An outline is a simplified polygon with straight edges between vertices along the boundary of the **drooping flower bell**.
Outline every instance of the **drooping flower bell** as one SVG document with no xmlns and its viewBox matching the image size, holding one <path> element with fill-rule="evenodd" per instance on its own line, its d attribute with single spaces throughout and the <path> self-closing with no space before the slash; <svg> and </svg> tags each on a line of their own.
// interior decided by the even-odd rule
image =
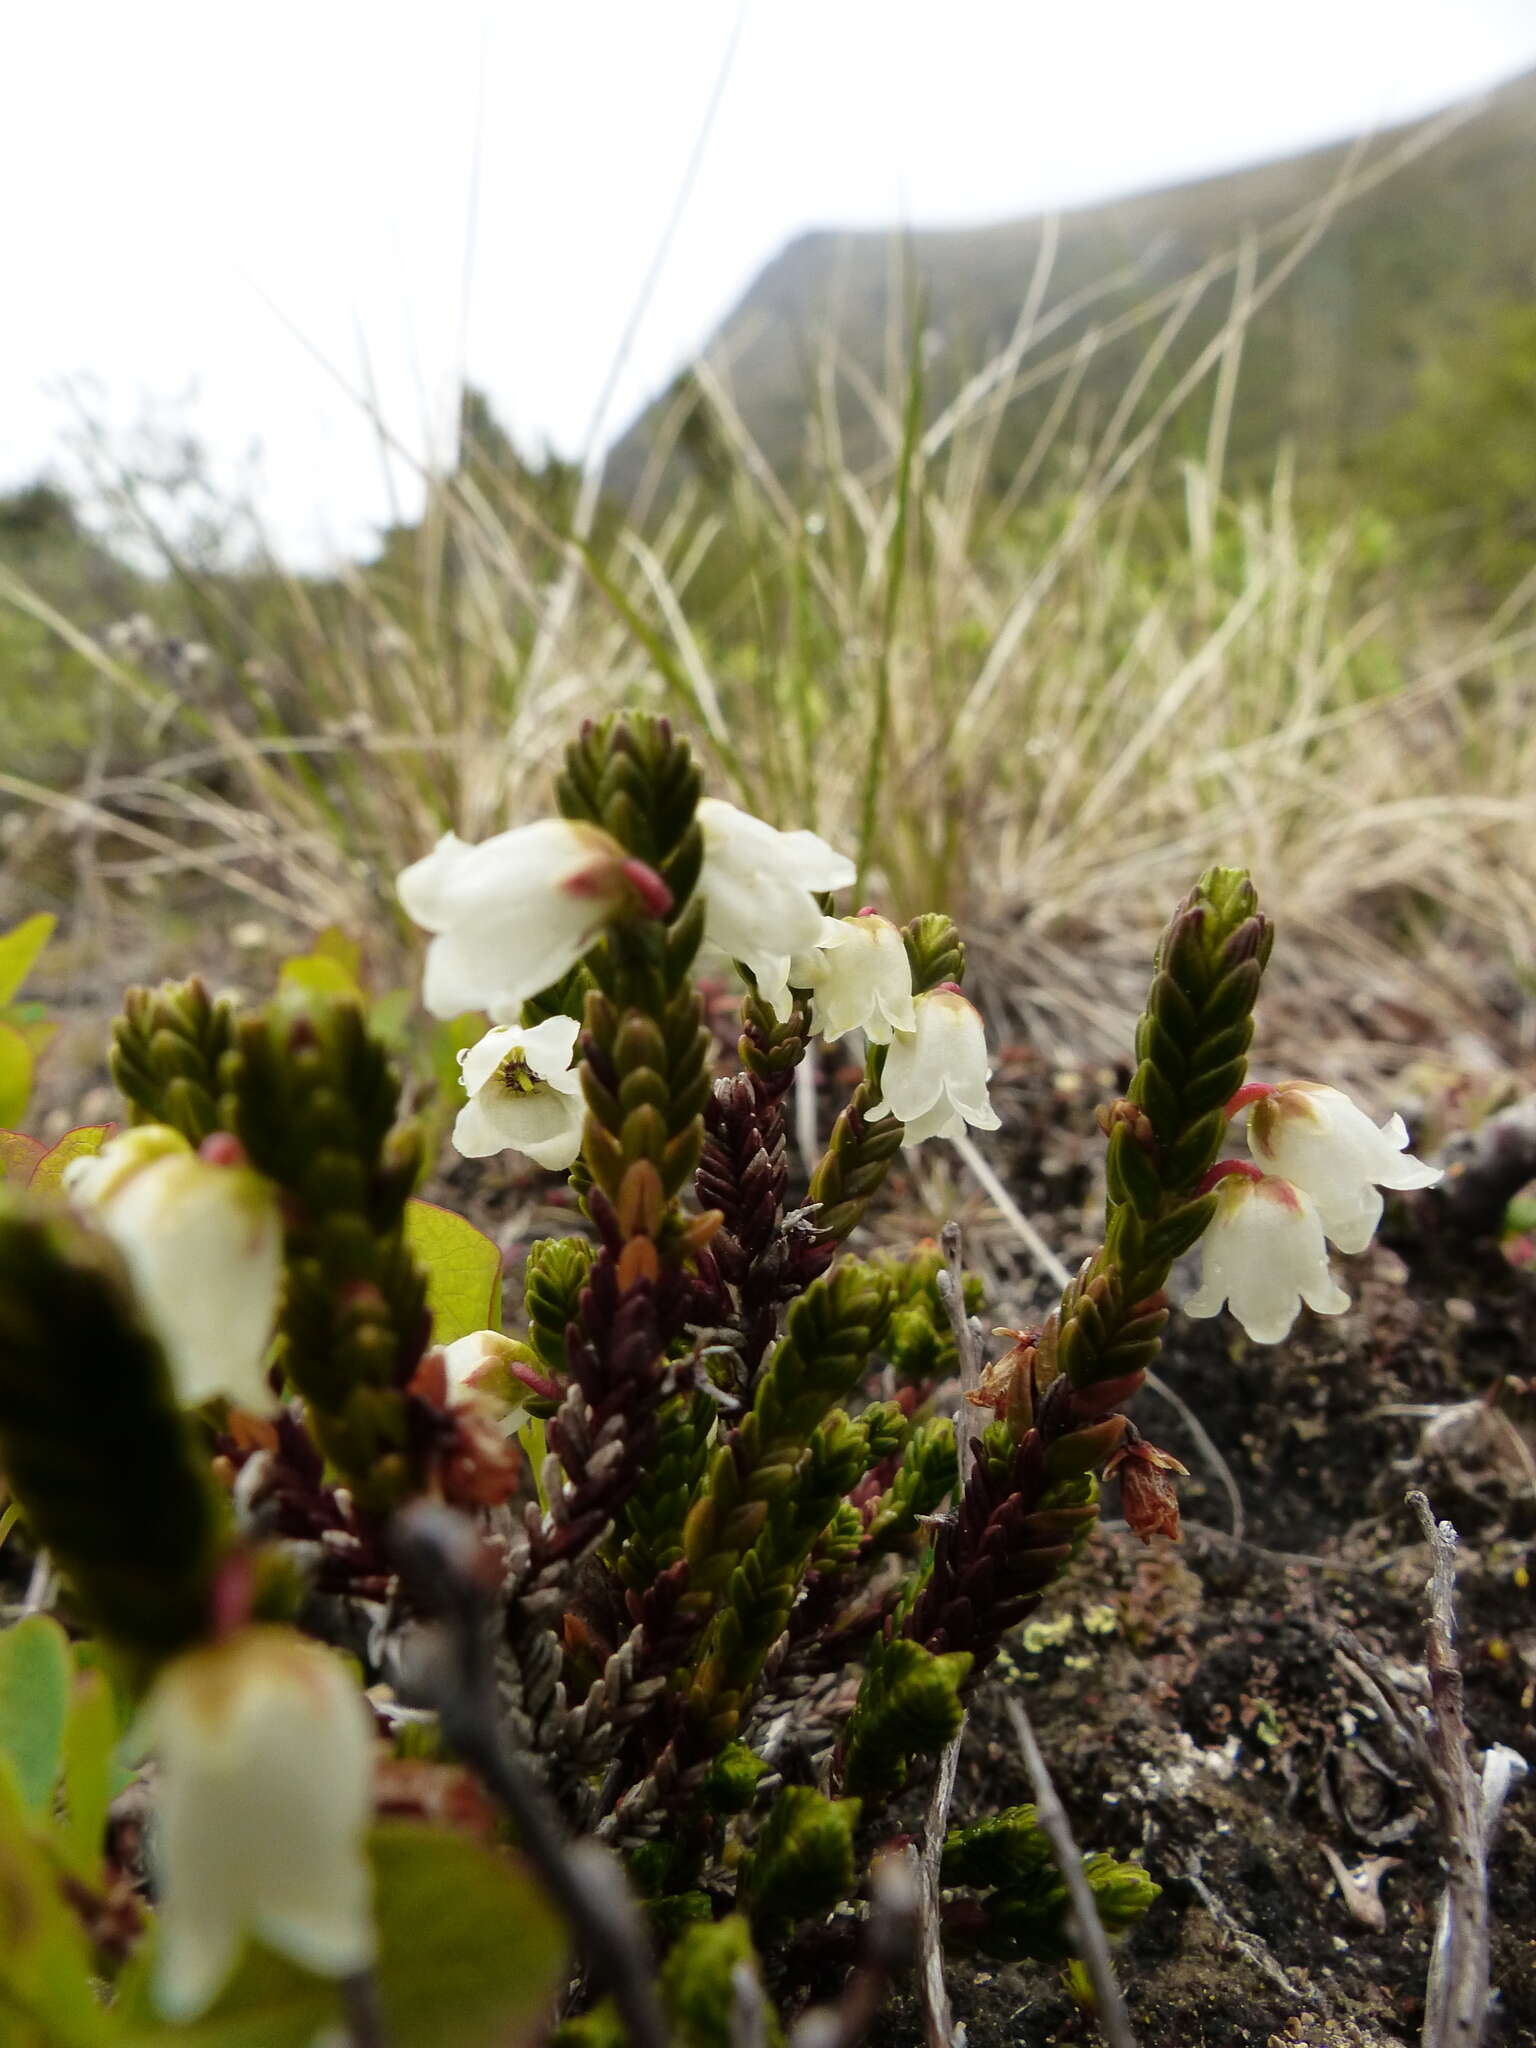
<svg viewBox="0 0 1536 2048">
<path fill-rule="evenodd" d="M 784 832 L 722 800 L 705 797 L 696 808 L 705 851 L 698 889 L 705 905 L 705 937 L 751 971 L 760 992 L 781 1020 L 790 1016 L 790 966 L 794 956 L 810 954 L 819 946 L 825 918 L 814 895 L 851 885 L 856 875 L 854 864 L 809 830 Z"/>
<path fill-rule="evenodd" d="M 487 1329 L 470 1333 L 443 1347 L 447 1399 L 454 1404 L 474 1402 L 495 1419 L 506 1434 L 514 1434 L 528 1419 L 526 1383 L 510 1370 L 513 1363 L 527 1355 L 525 1348 L 501 1333 Z"/>
<path fill-rule="evenodd" d="M 933 1136 L 958 1137 L 967 1125 L 984 1131 L 999 1128 L 1000 1119 L 989 1103 L 987 1088 L 990 1072 L 982 1016 L 951 983 L 916 997 L 914 1029 L 894 1032 L 884 1062 L 881 1099 L 870 1107 L 870 1119 L 893 1115 L 905 1125 L 905 1142 L 911 1146 Z"/>
<path fill-rule="evenodd" d="M 1199 1318 L 1216 1316 L 1225 1302 L 1254 1342 L 1275 1343 L 1287 1336 L 1302 1301 L 1320 1315 L 1340 1314 L 1349 1307 L 1350 1297 L 1336 1282 L 1329 1267 L 1322 1220 L 1312 1198 L 1290 1182 L 1237 1166 L 1217 1183 L 1217 1209 L 1200 1242 L 1203 1260 L 1201 1288 L 1183 1304 L 1187 1314 Z"/>
<path fill-rule="evenodd" d="M 900 929 L 881 915 L 867 911 L 851 917 L 824 920 L 816 951 L 793 960 L 790 975 L 791 985 L 812 991 L 814 1030 L 829 1041 L 861 1029 L 870 1043 L 887 1044 L 897 1030 L 916 1030 L 910 961 Z"/>
<path fill-rule="evenodd" d="M 1281 1176 L 1306 1192 L 1315 1204 L 1327 1237 L 1345 1254 L 1364 1251 L 1379 1224 L 1383 1209 L 1382 1188 L 1415 1189 L 1436 1185 L 1443 1174 L 1408 1153 L 1409 1135 L 1401 1116 L 1395 1114 L 1379 1127 L 1343 1092 L 1318 1082 L 1290 1081 L 1259 1093 L 1251 1108 L 1247 1132 L 1250 1152 L 1264 1171 Z"/>
<path fill-rule="evenodd" d="M 427 952 L 422 1001 L 433 1015 L 446 1019 L 477 1008 L 514 1016 L 524 1001 L 564 976 L 592 946 L 606 924 L 627 907 L 638 904 L 655 915 L 670 907 L 664 886 L 652 870 L 626 856 L 618 842 L 597 826 L 555 818 L 535 821 L 470 845 L 449 832 L 425 857 L 403 870 L 396 883 L 400 901 L 413 920 L 434 935 Z"/>
<path fill-rule="evenodd" d="M 146 1124 L 112 1138 L 96 1157 L 79 1159 L 65 1173 L 69 1199 L 92 1216 L 121 1252 L 145 1317 L 161 1343 L 180 1402 L 192 1407 L 220 1395 L 250 1412 L 271 1412 L 276 1405 L 264 1368 L 276 1321 L 282 1284 L 282 1229 L 276 1190 L 242 1160 L 232 1138 L 215 1135 L 199 1155 L 173 1128 Z"/>
<path fill-rule="evenodd" d="M 454 1146 L 466 1157 L 483 1158 L 511 1148 L 520 1151 L 548 1170 L 569 1168 L 580 1150 L 584 1113 L 579 1071 L 571 1062 L 579 1029 L 576 1019 L 556 1015 L 528 1029 L 515 1024 L 497 1026 L 459 1056 L 462 1082 L 470 1099 L 459 1112 L 452 1133 Z"/>
<path fill-rule="evenodd" d="M 341 1978 L 369 1966 L 376 1950 L 364 1837 L 371 1813 L 372 1723 L 365 1701 L 338 1657 L 287 1627 L 255 1626 L 176 1658 L 161 1671 L 146 1704 L 137 1733 L 160 1762 L 150 1849 L 160 1888 L 154 1998 L 168 2020 L 192 2020 L 214 2003 L 251 1935 L 316 1974 Z"/>
</svg>

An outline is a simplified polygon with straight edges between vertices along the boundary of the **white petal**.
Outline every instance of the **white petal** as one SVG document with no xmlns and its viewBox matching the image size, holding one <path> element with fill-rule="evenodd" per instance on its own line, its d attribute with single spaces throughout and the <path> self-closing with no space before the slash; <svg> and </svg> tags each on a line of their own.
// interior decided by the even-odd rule
<svg viewBox="0 0 1536 2048">
<path fill-rule="evenodd" d="M 276 1321 L 282 1278 L 282 1229 L 273 1188 L 248 1168 L 214 1166 L 188 1153 L 167 1156 L 134 1176 L 100 1211 L 101 1224 L 121 1250 L 141 1304 L 164 1349 L 180 1402 L 194 1407 L 219 1394 L 255 1412 L 271 1412 L 276 1404 L 263 1369 Z"/>
<path fill-rule="evenodd" d="M 586 952 L 627 891 L 622 848 L 602 830 L 560 819 L 546 818 L 469 847 L 449 834 L 425 859 L 404 871 L 397 883 L 403 904 L 415 920 L 437 935 L 428 949 L 423 999 L 431 1014 L 448 1018 L 478 1008 L 513 1014 L 522 1002 L 568 972 Z"/>
<path fill-rule="evenodd" d="M 443 835 L 429 854 L 403 870 L 397 880 L 397 893 L 403 908 L 415 923 L 432 932 L 444 931 L 452 920 L 456 885 L 473 847 L 450 832 Z"/>
<path fill-rule="evenodd" d="M 557 1014 L 524 1031 L 522 1037 L 524 1056 L 531 1071 L 541 1079 L 550 1080 L 568 1075 L 580 1027 L 577 1019 Z"/>
<path fill-rule="evenodd" d="M 1313 1196 L 1326 1236 L 1344 1254 L 1355 1254 L 1365 1250 L 1373 1238 L 1383 1212 L 1383 1197 L 1376 1187 L 1367 1183 L 1342 1196 Z"/>
<path fill-rule="evenodd" d="M 234 1911 L 225 1909 L 219 1897 L 204 1889 L 173 1900 L 157 1914 L 158 1938 L 154 1963 L 154 2002 L 161 2016 L 170 2021 L 181 2024 L 199 2018 L 215 2000 L 239 1960 L 242 1930 Z"/>
<path fill-rule="evenodd" d="M 895 1030 L 916 1030 L 916 1018 L 910 965 L 899 930 L 886 919 L 873 915 L 828 921 L 821 950 L 806 959 L 802 973 L 792 975 L 798 985 L 810 987 L 815 997 L 816 1030 L 830 1040 L 861 1029 L 872 1043 L 889 1043 Z"/>
<path fill-rule="evenodd" d="M 367 1707 L 337 1657 L 291 1630 L 262 1626 L 173 1660 L 158 1677 L 141 1725 L 160 1762 L 151 1850 L 159 1879 L 162 1945 L 156 1980 L 157 2001 L 165 2012 L 189 2018 L 216 1998 L 246 1933 L 258 1933 L 307 1968 L 337 1977 L 366 1966 L 375 1952 L 363 1838 L 371 1807 L 372 1729 Z"/>
<path fill-rule="evenodd" d="M 1278 1343 L 1290 1329 L 1303 1299 L 1319 1313 L 1340 1313 L 1350 1302 L 1329 1271 L 1320 1214 L 1305 1193 L 1273 1176 L 1260 1180 L 1234 1176 L 1220 1182 L 1217 1210 L 1202 1239 L 1202 1284 L 1184 1304 L 1186 1313 L 1199 1318 L 1216 1314 L 1225 1301 L 1254 1342 Z"/>
<path fill-rule="evenodd" d="M 882 1097 L 871 1114 L 892 1114 L 907 1126 L 906 1141 L 914 1145 L 933 1135 L 958 1136 L 967 1124 L 984 1129 L 999 1128 L 1000 1121 L 987 1099 L 988 1064 L 983 1021 L 973 1005 L 952 989 L 938 989 L 915 999 L 916 1030 L 893 1034 L 882 1071 Z"/>
<path fill-rule="evenodd" d="M 943 1077 L 936 1065 L 923 1057 L 923 1049 L 919 1032 L 895 1034 L 888 1048 L 881 1076 L 881 1098 L 869 1111 L 871 1119 L 892 1115 L 911 1128 L 941 1101 L 943 1094 Z"/>
<path fill-rule="evenodd" d="M 851 859 L 838 853 L 825 841 L 808 829 L 778 834 L 781 856 L 791 877 L 803 887 L 817 893 L 833 892 L 852 885 L 857 876 L 857 867 Z"/>
<path fill-rule="evenodd" d="M 477 1095 L 459 1110 L 452 1129 L 451 1140 L 456 1150 L 465 1158 L 485 1158 L 494 1156 L 508 1148 L 511 1142 L 505 1135 L 499 1122 L 491 1113 L 483 1099 Z"/>
<path fill-rule="evenodd" d="M 1382 1213 L 1376 1186 L 1404 1189 L 1433 1186 L 1442 1175 L 1404 1151 L 1409 1135 L 1401 1118 L 1394 1115 L 1379 1129 L 1359 1106 L 1339 1090 L 1310 1082 L 1286 1082 L 1253 1106 L 1249 1122 L 1249 1148 L 1264 1165 L 1312 1195 L 1322 1210 L 1332 1238 L 1343 1251 L 1361 1251 L 1370 1236 L 1360 1237 L 1361 1222 L 1369 1208 L 1372 1232 Z"/>
<path fill-rule="evenodd" d="M 852 880 L 852 867 L 809 833 L 785 834 L 720 799 L 703 799 L 697 809 L 704 840 L 704 859 L 699 886 L 705 905 L 707 938 L 750 970 L 779 1015 L 788 1016 L 789 960 L 817 949 L 826 920 L 810 891 L 844 884 L 820 878 L 834 874 Z"/>
<path fill-rule="evenodd" d="M 754 958 L 738 955 L 751 970 L 760 996 L 768 1003 L 778 1021 L 787 1021 L 793 1008 L 790 980 L 790 957 L 782 955 L 759 955 Z"/>
<path fill-rule="evenodd" d="M 520 1052 L 527 1041 L 520 1025 L 510 1024 L 494 1028 L 460 1055 L 460 1078 L 466 1093 L 473 1097 L 491 1080 L 509 1056 Z"/>
</svg>

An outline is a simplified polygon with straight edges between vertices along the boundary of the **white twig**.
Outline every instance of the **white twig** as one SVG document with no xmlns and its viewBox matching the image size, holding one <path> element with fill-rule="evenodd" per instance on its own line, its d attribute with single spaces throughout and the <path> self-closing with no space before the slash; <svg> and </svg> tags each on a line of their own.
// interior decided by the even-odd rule
<svg viewBox="0 0 1536 2048">
<path fill-rule="evenodd" d="M 1407 1495 L 1433 1552 L 1425 1635 L 1430 1694 L 1428 1726 L 1420 1738 L 1429 1767 L 1429 1787 L 1439 1815 L 1447 1874 L 1428 1975 L 1422 2048 L 1475 2048 L 1483 2035 L 1489 2002 L 1491 1955 L 1487 1859 L 1502 1799 L 1525 1770 L 1524 1760 L 1507 1750 L 1490 1750 L 1481 1774 L 1472 1763 L 1463 1710 L 1462 1678 L 1455 1647 L 1454 1577 L 1457 1533 L 1449 1521 L 1437 1521 L 1423 1492 Z"/>
<path fill-rule="evenodd" d="M 911 1968 L 921 1916 L 921 1878 L 916 1849 L 909 1843 L 900 1850 L 877 1855 L 870 1873 L 870 1904 L 861 1959 L 836 2003 L 812 2007 L 800 2017 L 789 2037 L 789 2048 L 858 2048 L 876 2016 L 892 1974 Z"/>
<path fill-rule="evenodd" d="M 949 1141 L 980 1185 L 1014 1230 L 1041 1270 L 1058 1289 L 1066 1289 L 1072 1277 L 1067 1268 L 1014 1201 L 998 1175 L 967 1134 L 963 1132 Z"/>
<path fill-rule="evenodd" d="M 1463 1710 L 1462 1679 L 1455 1647 L 1454 1575 L 1457 1534 L 1450 1522 L 1436 1521 L 1425 1494 L 1414 1490 L 1407 1495 L 1433 1555 L 1425 1627 L 1428 1699 L 1409 1699 L 1385 1663 L 1344 1632 L 1340 1638 L 1340 1661 L 1376 1705 L 1384 1727 L 1420 1773 L 1435 1809 L 1446 1876 L 1428 1974 L 1422 2048 L 1476 2048 L 1484 2036 L 1490 1997 L 1491 1944 L 1487 1862 L 1504 1800 L 1527 1772 L 1524 1758 L 1497 1744 L 1485 1754 L 1480 1768 L 1473 1762 Z"/>
<path fill-rule="evenodd" d="M 919 1987 L 929 2048 L 951 2048 L 957 2037 L 945 1980 L 942 1944 L 940 1870 L 967 1716 L 963 1711 L 958 1729 L 941 1754 L 927 1811 L 920 1864 L 919 1929 Z M 946 1264 L 936 1283 L 955 1337 L 960 1373 L 960 1398 L 954 1418 L 959 1492 L 964 1493 L 978 1412 L 967 1396 L 979 1385 L 981 1368 L 979 1338 L 965 1307 L 961 1231 L 952 1219 L 940 1233 Z"/>
<path fill-rule="evenodd" d="M 1093 1987 L 1098 2019 L 1109 2048 L 1136 2048 L 1136 2042 L 1111 1961 L 1108 1944 L 1083 1867 L 1082 1859 L 1022 1702 L 1015 1695 L 1005 1702 L 1019 1743 L 1034 1798 L 1037 1821 L 1048 1838 L 1068 1890 L 1077 1940 Z"/>
<path fill-rule="evenodd" d="M 960 1728 L 941 1755 L 926 1815 L 922 1852 L 918 1939 L 919 1957 L 919 1989 L 928 2048 L 952 2048 L 956 2038 L 955 2023 L 945 1980 L 942 1942 L 940 1870 L 966 1717 L 963 1713 Z"/>
</svg>

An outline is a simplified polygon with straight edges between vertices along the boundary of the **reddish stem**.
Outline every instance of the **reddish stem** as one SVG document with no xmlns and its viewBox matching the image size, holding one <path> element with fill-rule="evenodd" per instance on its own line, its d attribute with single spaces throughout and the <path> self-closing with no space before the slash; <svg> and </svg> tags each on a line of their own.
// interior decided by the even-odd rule
<svg viewBox="0 0 1536 2048">
<path fill-rule="evenodd" d="M 1246 1160 L 1228 1159 L 1216 1163 L 1203 1175 L 1196 1188 L 1197 1195 L 1207 1193 L 1222 1180 L 1234 1176 L 1240 1176 L 1255 1181 L 1265 1178 L 1260 1168 Z"/>
<path fill-rule="evenodd" d="M 1242 1110 L 1276 1092 L 1274 1084 L 1249 1082 L 1239 1089 L 1226 1104 L 1224 1113 L 1229 1120 Z"/>
</svg>

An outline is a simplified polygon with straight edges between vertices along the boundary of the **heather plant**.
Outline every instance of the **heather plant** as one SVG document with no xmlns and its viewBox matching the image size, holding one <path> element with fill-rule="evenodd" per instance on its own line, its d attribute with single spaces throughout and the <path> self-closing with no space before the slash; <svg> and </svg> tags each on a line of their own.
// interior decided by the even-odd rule
<svg viewBox="0 0 1536 2048">
<path fill-rule="evenodd" d="M 1125 1098 L 1108 1105 L 1104 1239 L 1046 1318 L 968 1375 L 981 1296 L 934 1244 L 870 1250 L 863 1226 L 902 1147 L 995 1125 L 983 1020 L 964 995 L 964 942 L 940 910 L 898 927 L 871 909 L 835 914 L 855 865 L 810 831 L 779 831 L 703 790 L 691 750 L 663 719 L 630 716 L 588 725 L 565 755 L 558 813 L 469 845 L 450 834 L 398 878 L 401 903 L 427 934 L 425 1007 L 466 1038 L 453 1142 L 470 1159 L 513 1148 L 569 1178 L 577 1229 L 531 1248 L 518 1307 L 502 1316 L 500 1253 L 467 1220 L 418 1199 L 426 1151 L 387 1048 L 333 946 L 245 1011 L 191 983 L 129 993 L 112 1042 L 127 1127 L 75 1131 L 51 1151 L 17 1138 L 0 1226 L 0 1466 L 35 1565 L 26 1615 L 0 1636 L 0 1801 L 12 1938 L 0 1954 L 0 2012 L 26 2044 L 615 2042 L 858 2039 L 927 1910 L 954 1951 L 1058 1966 L 1078 1953 L 1068 1875 L 1029 1805 L 940 1829 L 925 1906 L 913 1849 L 921 1796 L 1005 1637 L 1085 1555 L 1108 1479 L 1136 1533 L 1178 1535 L 1177 1465 L 1126 1414 L 1160 1346 L 1174 1261 L 1203 1244 L 1197 1315 L 1229 1306 L 1260 1342 L 1283 1336 L 1303 1299 L 1325 1314 L 1344 1306 L 1325 1248 L 1362 1249 L 1389 1188 L 1428 1184 L 1398 1120 L 1380 1129 L 1333 1089 L 1247 1083 L 1246 1057 L 1272 930 L 1244 873 L 1211 869 L 1177 909 L 1160 944 Z M 864 1068 L 804 1189 L 793 1186 L 784 1107 L 815 1039 L 861 1034 Z M 1088 1844 L 1079 1872 L 1110 1934 L 1154 1907 L 1153 1875 Z M 745 985 L 734 1060 L 710 1033 L 698 977 L 711 947 Z M 1244 1113 L 1251 1160 L 1221 1157 Z"/>
</svg>

